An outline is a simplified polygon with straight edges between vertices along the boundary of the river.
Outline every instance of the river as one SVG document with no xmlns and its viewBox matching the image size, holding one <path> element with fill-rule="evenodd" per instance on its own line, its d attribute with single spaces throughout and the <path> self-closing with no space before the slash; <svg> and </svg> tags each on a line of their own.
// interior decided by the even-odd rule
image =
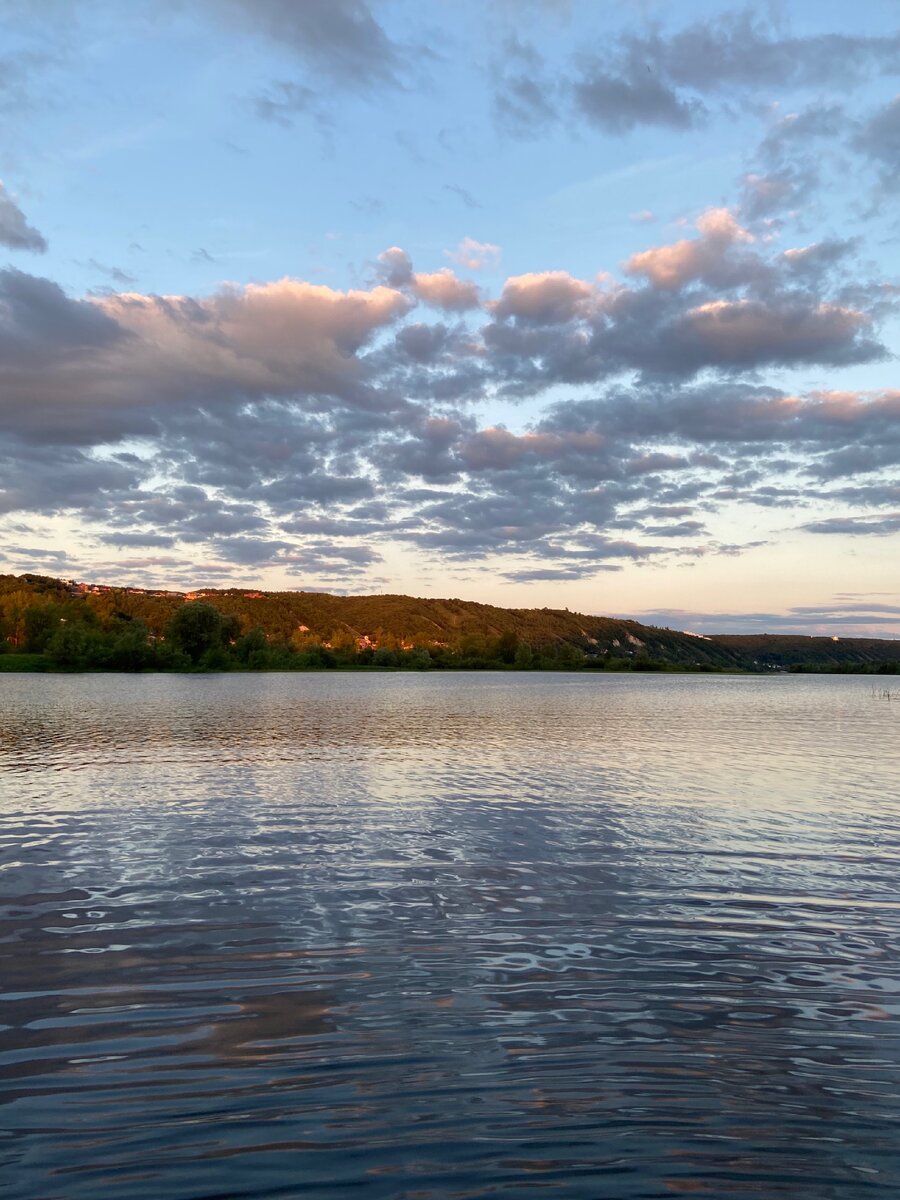
<svg viewBox="0 0 900 1200">
<path fill-rule="evenodd" d="M 0 676 L 0 1195 L 9 1200 L 200 1200 L 277 1197 L 442 1200 L 549 1196 L 575 1200 L 639 1200 L 677 1196 L 854 1200 L 900 1193 L 900 693 L 866 677 L 531 674 L 319 674 L 196 676 Z"/>
</svg>

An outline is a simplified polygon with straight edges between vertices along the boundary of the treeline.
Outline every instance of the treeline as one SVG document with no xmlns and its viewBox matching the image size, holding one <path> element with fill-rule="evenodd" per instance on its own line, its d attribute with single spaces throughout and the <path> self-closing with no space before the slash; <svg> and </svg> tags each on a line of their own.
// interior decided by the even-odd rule
<svg viewBox="0 0 900 1200">
<path fill-rule="evenodd" d="M 0 577 L 0 637 L 12 653 L 48 655 L 54 664 L 77 661 L 98 669 L 186 669 L 170 625 L 176 614 L 201 604 L 215 608 L 226 622 L 221 647 L 209 647 L 216 660 L 257 669 L 326 666 L 424 666 L 483 667 L 527 665 L 546 668 L 610 664 L 617 668 L 662 669 L 672 665 L 692 669 L 735 668 L 737 657 L 711 643 L 676 631 L 656 629 L 635 622 L 548 609 L 508 609 L 455 599 L 432 600 L 393 595 L 344 597 L 312 592 L 255 592 L 233 589 L 203 592 L 201 599 L 116 588 L 85 592 L 65 581 L 34 575 Z M 146 665 L 135 667 L 120 665 L 138 658 Z M 243 639 L 252 633 L 255 644 L 247 648 Z"/>
<path fill-rule="evenodd" d="M 434 600 L 392 595 L 349 597 L 310 592 L 206 591 L 198 598 L 126 588 L 89 588 L 47 576 L 0 576 L 0 669 L 174 670 L 380 668 L 690 670 L 812 670 L 898 673 L 900 642 L 877 639 L 810 638 L 791 635 L 740 635 L 706 638 L 626 620 L 574 613 L 564 609 L 507 609 L 461 600 Z"/>
<path fill-rule="evenodd" d="M 289 641 L 270 637 L 258 626 L 243 633 L 238 615 L 227 615 L 206 601 L 184 603 L 174 611 L 160 636 L 154 635 L 142 620 L 119 612 L 102 625 L 92 606 L 76 601 L 27 608 L 22 621 L 22 643 L 18 655 L 30 669 L 139 671 L 322 670 L 347 667 L 408 670 L 467 669 L 571 670 L 587 667 L 620 670 L 666 670 L 668 664 L 645 656 L 619 659 L 588 655 L 561 640 L 533 648 L 508 632 L 495 637 L 466 633 L 453 645 L 405 645 L 394 635 L 384 634 L 379 646 L 362 646 L 345 630 L 336 630 L 326 643 L 307 630 L 296 630 Z"/>
</svg>

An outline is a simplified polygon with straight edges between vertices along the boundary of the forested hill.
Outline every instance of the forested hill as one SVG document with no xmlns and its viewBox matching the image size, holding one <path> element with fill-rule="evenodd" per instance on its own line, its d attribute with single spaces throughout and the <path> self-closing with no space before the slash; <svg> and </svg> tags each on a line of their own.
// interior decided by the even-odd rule
<svg viewBox="0 0 900 1200">
<path fill-rule="evenodd" d="M 523 663 L 531 651 L 535 664 L 645 666 L 656 664 L 707 669 L 769 669 L 800 664 L 845 670 L 855 665 L 875 666 L 900 658 L 900 640 L 803 638 L 785 635 L 704 637 L 624 620 L 580 614 L 558 609 L 508 609 L 456 599 L 424 599 L 398 595 L 339 596 L 316 592 L 267 592 L 233 589 L 183 593 L 79 583 L 34 575 L 0 576 L 0 645 L 9 652 L 45 653 L 53 641 L 77 641 L 75 630 L 87 631 L 95 640 L 117 638 L 135 646 L 143 636 L 151 647 L 165 643 L 175 615 L 186 606 L 213 606 L 225 619 L 221 635 L 226 649 L 256 630 L 254 645 L 271 656 L 279 646 L 288 656 L 327 649 L 338 661 L 370 662 L 375 653 L 400 655 L 427 650 L 433 665 L 488 665 L 492 662 Z"/>
</svg>

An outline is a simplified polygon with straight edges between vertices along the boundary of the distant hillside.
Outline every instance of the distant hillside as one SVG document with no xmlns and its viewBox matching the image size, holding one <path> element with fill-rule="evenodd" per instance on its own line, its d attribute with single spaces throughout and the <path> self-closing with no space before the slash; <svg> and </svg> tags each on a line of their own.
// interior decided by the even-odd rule
<svg viewBox="0 0 900 1200">
<path fill-rule="evenodd" d="M 804 666 L 836 669 L 883 664 L 900 658 L 900 640 L 806 638 L 789 635 L 732 635 L 707 638 L 631 621 L 576 613 L 563 609 L 509 609 L 456 599 L 424 599 L 399 595 L 339 596 L 316 592 L 263 592 L 241 588 L 188 593 L 81 583 L 33 575 L 0 576 L 0 638 L 7 649 L 42 653 L 52 630 L 67 623 L 86 624 L 100 636 L 144 627 L 151 643 L 163 640 L 170 621 L 187 603 L 206 602 L 228 618 L 230 644 L 253 630 L 261 630 L 266 643 L 302 649 L 313 644 L 349 654 L 386 648 L 398 653 L 427 648 L 437 666 L 498 661 L 511 662 L 517 646 L 525 646 L 553 661 L 599 665 L 609 663 L 641 668 L 658 664 L 688 668 L 766 670 Z"/>
<path fill-rule="evenodd" d="M 715 642 L 736 653 L 741 662 L 749 666 L 772 667 L 825 664 L 833 666 L 877 665 L 889 662 L 900 662 L 900 640 L 865 638 L 821 637 L 786 634 L 755 634 L 751 635 L 718 635 Z"/>
</svg>

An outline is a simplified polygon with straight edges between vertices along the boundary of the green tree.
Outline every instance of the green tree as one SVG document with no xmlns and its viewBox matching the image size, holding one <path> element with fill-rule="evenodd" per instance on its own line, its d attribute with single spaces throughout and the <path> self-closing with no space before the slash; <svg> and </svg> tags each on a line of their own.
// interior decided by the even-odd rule
<svg viewBox="0 0 900 1200">
<path fill-rule="evenodd" d="M 517 647 L 515 652 L 514 665 L 517 670 L 527 670 L 532 668 L 533 664 L 533 655 L 531 649 L 527 643 L 520 642 Z"/>
<path fill-rule="evenodd" d="M 222 615 L 217 608 L 210 604 L 199 601 L 186 602 L 177 610 L 166 627 L 166 640 L 171 642 L 186 655 L 193 664 L 197 664 L 211 650 L 222 648 L 224 623 Z"/>
<path fill-rule="evenodd" d="M 496 648 L 496 657 L 502 662 L 509 664 L 514 664 L 518 648 L 518 638 L 515 632 L 511 631 L 506 631 L 497 639 Z"/>
<path fill-rule="evenodd" d="M 305 649 L 299 652 L 297 656 L 298 667 L 312 669 L 330 668 L 336 665 L 334 657 L 329 650 L 319 643 L 312 643 Z"/>
<path fill-rule="evenodd" d="M 29 653 L 43 653 L 47 648 L 49 642 L 59 628 L 61 618 L 55 606 L 44 604 L 28 608 L 24 614 L 24 650 Z"/>
<path fill-rule="evenodd" d="M 259 664 L 264 663 L 268 653 L 268 640 L 263 630 L 257 626 L 251 630 L 237 641 L 233 649 L 234 657 L 242 664 L 255 667 Z"/>
<path fill-rule="evenodd" d="M 55 666 L 66 668 L 75 668 L 84 666 L 92 648 L 89 644 L 89 634 L 84 624 L 77 622 L 60 624 L 45 643 L 45 652 Z"/>
<path fill-rule="evenodd" d="M 431 655 L 428 649 L 422 645 L 402 654 L 401 659 L 402 665 L 415 670 L 429 670 L 433 664 Z"/>
<path fill-rule="evenodd" d="M 347 664 L 355 662 L 358 649 L 357 638 L 351 630 L 345 627 L 339 627 L 333 631 L 329 639 L 330 646 L 339 662 Z"/>
<path fill-rule="evenodd" d="M 149 641 L 147 628 L 141 620 L 130 620 L 122 623 L 124 627 L 112 640 L 107 651 L 107 665 L 112 670 L 131 672 L 143 670 L 153 665 L 154 655 L 153 648 Z"/>
</svg>

